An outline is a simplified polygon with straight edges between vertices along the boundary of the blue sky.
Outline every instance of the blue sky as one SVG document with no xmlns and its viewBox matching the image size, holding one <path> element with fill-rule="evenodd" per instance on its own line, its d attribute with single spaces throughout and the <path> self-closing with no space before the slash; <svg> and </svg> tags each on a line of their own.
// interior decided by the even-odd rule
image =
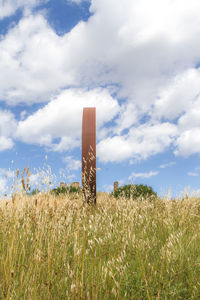
<svg viewBox="0 0 200 300">
<path fill-rule="evenodd" d="M 42 172 L 49 174 L 48 165 L 53 175 L 53 182 L 56 186 L 61 181 L 81 181 L 81 122 L 83 107 L 95 106 L 97 110 L 97 179 L 98 191 L 112 191 L 114 181 L 118 180 L 121 185 L 134 182 L 150 185 L 161 195 L 166 195 L 170 188 L 173 196 L 181 195 L 186 187 L 191 192 L 200 193 L 200 69 L 200 4 L 199 0 L 139 0 L 28 0 L 0 0 L 0 180 L 0 189 L 2 194 L 6 192 L 10 186 L 14 172 L 29 166 L 31 171 L 31 183 L 33 187 L 39 180 Z"/>
</svg>

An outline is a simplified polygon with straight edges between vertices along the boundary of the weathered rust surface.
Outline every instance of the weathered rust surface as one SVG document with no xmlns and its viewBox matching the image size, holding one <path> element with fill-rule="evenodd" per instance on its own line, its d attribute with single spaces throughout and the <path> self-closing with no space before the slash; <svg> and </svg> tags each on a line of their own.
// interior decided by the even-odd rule
<svg viewBox="0 0 200 300">
<path fill-rule="evenodd" d="M 84 198 L 87 203 L 92 204 L 92 203 L 96 204 L 96 108 L 91 107 L 93 108 L 85 108 L 83 109 L 82 132 L 82 189 Z"/>
</svg>

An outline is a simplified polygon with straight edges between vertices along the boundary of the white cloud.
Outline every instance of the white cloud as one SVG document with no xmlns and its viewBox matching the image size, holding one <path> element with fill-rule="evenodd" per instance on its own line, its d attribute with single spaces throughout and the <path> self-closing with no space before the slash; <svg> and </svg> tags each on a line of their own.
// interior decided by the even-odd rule
<svg viewBox="0 0 200 300">
<path fill-rule="evenodd" d="M 0 136 L 10 136 L 15 134 L 16 127 L 17 123 L 14 116 L 10 111 L 6 110 L 4 110 L 0 109 Z"/>
<path fill-rule="evenodd" d="M 26 115 L 27 115 L 27 111 L 26 110 L 22 110 L 24 111 L 21 111 L 20 116 L 20 120 L 24 120 Z"/>
<path fill-rule="evenodd" d="M 15 135 L 16 131 L 17 123 L 15 119 L 13 114 L 10 111 L 6 110 L 1 110 L 0 108 L 0 151 L 4 151 L 7 150 L 12 149 L 14 145 L 13 138 Z"/>
<path fill-rule="evenodd" d="M 129 158 L 140 159 L 145 159 L 152 155 L 162 152 L 172 144 L 177 134 L 177 130 L 176 126 L 169 123 L 162 123 L 164 124 L 147 125 L 149 124 L 142 125 L 136 128 L 132 128 L 126 136 L 116 136 L 107 138 L 101 141 L 100 142 L 97 147 L 97 154 L 100 160 L 104 162 L 116 162 L 124 160 Z"/>
<path fill-rule="evenodd" d="M 176 163 L 176 162 L 173 161 L 165 164 L 160 165 L 160 168 L 164 169 L 165 168 L 170 167 L 177 164 Z"/>
<path fill-rule="evenodd" d="M 151 172 L 138 173 L 134 173 L 134 172 L 130 175 L 128 179 L 131 180 L 133 180 L 139 178 L 146 178 L 144 179 L 150 178 L 159 174 L 159 172 L 157 171 L 149 171 Z"/>
<path fill-rule="evenodd" d="M 195 172 L 188 172 L 187 175 L 190 176 L 195 177 L 199 176 L 199 174 Z"/>
<path fill-rule="evenodd" d="M 0 40 L 0 54 L 1 58 L 0 65 L 0 72 L 5 75 L 0 78 L 0 97 L 1 101 L 5 101 L 9 104 L 15 105 L 20 102 L 28 104 L 48 101 L 50 96 L 57 93 L 60 88 L 72 83 L 70 78 L 73 77 L 67 65 L 65 69 L 65 60 L 68 56 L 66 52 L 64 39 L 56 35 L 56 34 L 48 24 L 44 17 L 40 15 L 30 16 L 21 20 L 17 26 L 10 30 L 6 36 Z"/>
<path fill-rule="evenodd" d="M 72 159 L 74 158 L 72 156 L 68 156 L 64 158 L 63 159 L 63 160 L 66 164 L 66 169 L 69 171 L 73 170 L 75 171 L 80 169 L 81 167 L 81 161 L 79 160 Z"/>
<path fill-rule="evenodd" d="M 200 20 L 199 16 L 200 6 L 200 0 L 150 0 L 124 0 L 92 0 L 90 10 L 91 16 L 87 22 L 80 22 L 68 33 L 59 37 L 42 15 L 27 15 L 19 23 L 0 39 L 0 74 L 4 74 L 0 79 L 0 100 L 12 105 L 23 103 L 29 104 L 41 102 L 49 102 L 45 107 L 26 119 L 19 122 L 17 134 L 18 138 L 27 143 L 34 143 L 47 146 L 56 151 L 62 151 L 74 148 L 80 145 L 80 132 L 81 108 L 85 105 L 97 105 L 100 123 L 98 134 L 100 141 L 98 148 L 98 156 L 103 161 L 119 161 L 130 158 L 137 159 L 143 159 L 161 152 L 171 145 L 176 145 L 176 154 L 187 155 L 200 152 L 200 146 L 196 140 L 193 131 L 199 136 L 200 123 L 198 118 L 200 111 L 198 100 L 200 93 L 200 69 L 195 69 L 200 60 Z M 11 3 L 14 10 L 10 10 L 8 5 L 0 3 L 4 9 L 2 16 L 11 14 L 16 9 L 25 5 L 25 1 L 15 0 L 6 2 Z M 12 147 L 12 137 L 3 135 L 5 147 Z M 115 98 L 122 102 L 120 114 L 117 102 L 109 97 L 109 93 L 116 94 Z M 107 129 L 104 125 L 116 116 L 114 127 Z M 27 6 L 34 7 L 39 1 L 31 0 Z M 102 89 L 97 92 L 98 86 L 106 86 L 107 91 Z M 102 99 L 92 101 L 92 95 L 96 100 L 97 93 Z M 172 123 L 179 118 L 177 127 Z M 84 92 L 89 86 L 90 92 Z M 124 134 L 124 129 L 130 132 Z M 75 112 L 77 117 L 72 117 Z"/>
<path fill-rule="evenodd" d="M 0 168 L 0 176 L 3 177 L 10 179 L 14 178 L 14 171 L 11 171 L 9 168 L 8 170 L 3 168 Z"/>
<path fill-rule="evenodd" d="M 179 118 L 178 122 L 179 136 L 175 144 L 176 144 L 176 148 L 175 153 L 177 155 L 185 156 L 186 157 L 191 155 L 200 153 L 200 144 L 199 140 L 200 136 L 200 95 L 197 95 L 196 99 L 193 102 L 188 108 L 186 112 Z"/>
<path fill-rule="evenodd" d="M 48 1 L 42 0 L 6 0 L 0 0 L 0 20 L 4 18 L 12 15 L 19 9 L 32 9 L 32 8 L 37 6 L 42 3 L 47 2 Z"/>
<path fill-rule="evenodd" d="M 8 189 L 8 185 L 10 180 L 14 179 L 14 171 L 12 171 L 9 169 L 0 168 L 0 194 L 1 194 L 5 193 Z"/>
<path fill-rule="evenodd" d="M 119 106 L 116 100 L 110 96 L 107 90 L 101 89 L 90 90 L 92 91 L 80 90 L 70 90 L 64 91 L 54 100 L 49 103 L 43 108 L 37 111 L 37 112 L 18 124 L 17 137 L 23 141 L 30 144 L 34 143 L 50 147 L 53 151 L 62 151 L 75 148 L 80 145 L 81 132 L 82 116 L 83 107 L 97 107 L 97 130 L 100 130 L 104 124 L 112 120 L 119 110 Z M 58 143 L 53 141 L 57 138 L 61 140 Z"/>
<path fill-rule="evenodd" d="M 197 98 L 184 114 L 179 118 L 178 125 L 181 131 L 188 130 L 194 128 L 199 128 L 200 126 L 200 93 Z M 200 86 L 200 81 L 199 84 Z"/>
<path fill-rule="evenodd" d="M 116 136 L 112 138 L 107 138 L 99 143 L 97 147 L 97 155 L 101 161 L 107 162 L 110 161 L 112 162 L 121 161 L 130 157 L 131 155 L 132 157 L 132 150 L 131 146 L 127 140 L 124 137 L 120 136 Z"/>
<path fill-rule="evenodd" d="M 9 150 L 13 148 L 14 144 L 11 138 L 7 138 L 3 136 L 0 136 L 0 151 L 2 151 Z"/>
<path fill-rule="evenodd" d="M 193 154 L 200 153 L 200 127 L 196 128 L 194 128 L 184 131 L 176 141 L 177 149 L 174 151 L 175 155 L 180 155 L 184 157 L 187 157 Z"/>
<path fill-rule="evenodd" d="M 139 112 L 134 103 L 130 102 L 121 106 L 120 111 L 119 117 L 116 121 L 116 125 L 113 129 L 113 130 L 116 134 L 120 134 L 124 129 L 128 129 L 132 126 L 137 124 L 139 119 Z"/>
<path fill-rule="evenodd" d="M 196 69 L 192 68 L 193 69 L 189 69 L 182 73 L 177 75 L 169 86 L 161 92 L 159 99 L 155 103 L 155 115 L 160 117 L 164 117 L 168 119 L 172 120 L 180 116 L 183 112 L 187 112 L 192 106 L 195 102 L 197 98 L 200 94 L 200 69 Z"/>
<path fill-rule="evenodd" d="M 121 87 L 119 95 L 133 99 L 140 106 L 146 106 L 147 110 L 157 97 L 165 88 L 173 77 L 180 74 L 190 66 L 198 62 L 200 45 L 197 41 L 200 23 L 198 13 L 200 7 L 200 3 L 196 0 L 190 2 L 177 0 L 175 1 L 166 0 L 161 2 L 157 0 L 148 1 L 144 0 L 138 2 L 131 0 L 123 2 L 114 0 L 109 1 L 105 0 L 99 1 L 97 0 L 92 2 L 91 10 L 94 14 L 85 30 L 91 33 L 99 32 L 94 41 L 97 49 L 98 46 L 102 54 L 99 54 L 96 49 L 98 59 L 104 63 L 109 71 L 106 74 L 104 78 L 119 83 Z M 89 28 L 93 24 L 93 31 Z M 104 45 L 103 49 L 99 44 Z M 93 44 L 91 48 L 96 48 Z M 101 34 L 104 30 L 105 34 Z"/>
<path fill-rule="evenodd" d="M 39 173 L 35 173 L 37 174 L 31 174 L 29 178 L 30 182 L 30 186 L 34 186 L 37 185 L 38 186 L 40 182 L 40 178 Z"/>
<path fill-rule="evenodd" d="M 68 4 L 69 3 L 81 4 L 83 2 L 89 2 L 92 0 L 67 0 Z"/>
<path fill-rule="evenodd" d="M 198 38 L 200 31 L 200 22 L 198 12 L 200 8 L 199 0 L 193 0 L 189 2 L 185 0 L 164 1 L 152 0 L 142 0 L 138 2 L 131 0 L 125 0 L 122 5 L 121 0 L 93 0 L 90 9 L 92 15 L 87 22 L 80 22 L 68 33 L 61 37 L 57 35 L 41 15 L 26 17 L 0 41 L 0 52 L 2 59 L 0 70 L 4 75 L 0 96 L 9 103 L 24 102 L 29 103 L 47 101 L 50 95 L 67 86 L 76 86 L 80 87 L 118 84 L 117 93 L 119 97 L 128 98 L 129 102 L 133 102 L 146 113 L 159 95 L 165 95 L 165 90 L 173 79 L 191 69 L 199 62 L 200 54 L 200 43 Z"/>
</svg>

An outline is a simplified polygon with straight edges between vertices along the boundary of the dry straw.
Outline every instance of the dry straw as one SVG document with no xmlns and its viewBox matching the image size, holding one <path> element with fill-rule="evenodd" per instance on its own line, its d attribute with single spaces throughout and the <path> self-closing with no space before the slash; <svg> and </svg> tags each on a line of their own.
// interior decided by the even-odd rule
<svg viewBox="0 0 200 300">
<path fill-rule="evenodd" d="M 27 170 L 22 172 L 24 183 L 24 187 L 20 193 L 13 194 L 12 200 L 0 201 L 0 299 L 162 299 L 200 299 L 200 293 L 200 253 L 199 249 L 200 241 L 200 198 L 185 198 L 171 201 L 158 198 L 153 200 L 133 201 L 122 198 L 116 199 L 106 193 L 97 193 L 98 200 L 96 206 L 83 205 L 82 197 L 75 198 L 64 195 L 56 196 L 49 191 L 28 196 L 26 192 L 30 172 Z M 20 172 L 16 175 L 21 181 Z"/>
</svg>

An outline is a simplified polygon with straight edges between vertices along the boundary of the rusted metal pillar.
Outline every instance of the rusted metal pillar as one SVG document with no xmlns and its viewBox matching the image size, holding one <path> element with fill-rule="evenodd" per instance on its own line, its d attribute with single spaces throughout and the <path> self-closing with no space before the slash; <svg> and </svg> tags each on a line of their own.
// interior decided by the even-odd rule
<svg viewBox="0 0 200 300">
<path fill-rule="evenodd" d="M 82 188 L 84 200 L 89 204 L 96 204 L 96 108 L 91 107 L 93 108 L 85 108 L 83 109 L 82 132 Z"/>
</svg>

